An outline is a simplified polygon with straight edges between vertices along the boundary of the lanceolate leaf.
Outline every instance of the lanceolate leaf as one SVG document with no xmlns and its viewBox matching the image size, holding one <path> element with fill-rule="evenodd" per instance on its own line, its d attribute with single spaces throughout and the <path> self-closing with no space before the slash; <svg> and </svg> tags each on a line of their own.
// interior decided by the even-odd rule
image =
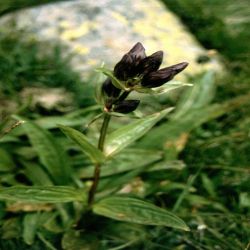
<svg viewBox="0 0 250 250">
<path fill-rule="evenodd" d="M 70 182 L 71 171 L 67 156 L 63 148 L 56 140 L 49 131 L 43 129 L 37 125 L 33 123 L 28 121 L 21 126 L 24 128 L 27 135 L 32 145 L 37 153 L 42 164 L 44 165 L 56 184 L 66 184 Z"/>
<path fill-rule="evenodd" d="M 81 109 L 74 111 L 62 116 L 43 116 L 33 121 L 36 124 L 40 127 L 46 129 L 50 129 L 57 128 L 57 124 L 62 124 L 66 126 L 78 126 L 80 125 L 89 123 L 97 114 L 100 110 L 100 106 L 99 105 L 95 105 L 82 109 Z M 24 134 L 25 130 L 17 128 L 11 132 L 11 135 L 19 136 Z M 15 141 L 18 140 L 17 137 L 12 137 L 11 138 L 9 134 L 4 137 L 8 136 L 7 140 Z M 15 119 L 20 120 L 20 117 L 17 115 L 13 115 L 11 116 Z M 1 139 L 1 142 L 6 140 L 7 139 Z"/>
<path fill-rule="evenodd" d="M 102 152 L 88 141 L 87 137 L 82 133 L 72 128 L 66 126 L 60 125 L 59 126 L 59 127 L 65 135 L 75 142 L 77 144 L 78 144 L 84 153 L 89 156 L 94 163 L 100 163 L 104 161 L 105 159 L 105 158 Z"/>
<path fill-rule="evenodd" d="M 30 186 L 14 186 L 7 188 L 0 188 L 0 199 L 3 200 L 17 201 L 26 202 L 51 203 L 62 203 L 67 202 L 80 201 L 84 202 L 86 199 L 86 195 L 83 190 L 78 190 L 68 186 L 52 186 L 46 187 L 42 186 L 38 187 Z"/>
<path fill-rule="evenodd" d="M 28 213 L 30 214 L 26 214 L 23 221 L 23 240 L 24 240 L 26 244 L 31 245 L 35 242 L 34 241 L 38 226 L 39 226 L 39 220 L 40 214 L 38 213 Z"/>
<path fill-rule="evenodd" d="M 105 146 L 104 151 L 106 156 L 112 156 L 120 151 L 141 137 L 146 133 L 159 121 L 168 113 L 174 108 L 169 108 L 167 109 L 162 111 L 133 122 L 129 124 L 118 129 L 109 135 L 107 137 Z"/>
<path fill-rule="evenodd" d="M 137 149 L 133 148 L 134 149 L 126 149 L 120 154 L 105 163 L 102 168 L 101 175 L 102 177 L 107 176 L 113 175 L 141 168 L 153 163 L 162 159 L 162 152 L 160 151 L 148 150 Z M 94 166 L 85 166 L 79 170 L 79 176 L 82 178 L 91 178 L 93 175 L 94 170 Z"/>
<path fill-rule="evenodd" d="M 185 83 L 178 81 L 171 81 L 163 85 L 163 86 L 151 89 L 149 88 L 138 86 L 140 87 L 135 87 L 135 89 L 136 91 L 141 93 L 156 94 L 162 94 L 166 93 L 175 89 L 177 89 L 181 87 L 193 86 L 193 85 L 189 83 Z"/>
<path fill-rule="evenodd" d="M 212 71 L 208 71 L 200 80 L 195 83 L 193 87 L 188 89 L 183 96 L 182 96 L 180 101 L 179 101 L 175 112 L 171 118 L 177 120 L 175 119 L 180 119 L 189 112 L 195 109 L 201 108 L 209 104 L 213 98 L 215 94 L 215 79 L 214 72 Z"/>
<path fill-rule="evenodd" d="M 151 225 L 166 226 L 180 229 L 188 231 L 189 229 L 185 223 L 179 218 L 175 215 L 169 212 L 150 203 L 148 203 L 138 199 L 125 197 L 109 197 L 100 201 L 94 205 L 93 209 L 94 213 L 110 218 L 117 220 L 122 221 L 147 225 Z"/>
</svg>

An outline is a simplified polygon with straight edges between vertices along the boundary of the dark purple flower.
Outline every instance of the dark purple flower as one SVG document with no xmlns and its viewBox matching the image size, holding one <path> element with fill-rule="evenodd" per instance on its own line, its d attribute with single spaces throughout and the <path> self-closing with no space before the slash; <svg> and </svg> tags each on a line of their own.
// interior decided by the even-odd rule
<svg viewBox="0 0 250 250">
<path fill-rule="evenodd" d="M 116 98 L 118 97 L 121 91 L 121 90 L 115 87 L 112 83 L 111 79 L 109 78 L 107 78 L 102 85 L 102 91 L 107 97 Z"/>
<path fill-rule="evenodd" d="M 139 100 L 124 100 L 120 102 L 114 106 L 113 111 L 116 112 L 122 113 L 126 114 L 131 112 L 135 110 L 138 106 L 140 102 Z"/>
<path fill-rule="evenodd" d="M 129 54 L 133 57 L 134 61 L 135 64 L 138 65 L 140 61 L 146 57 L 145 50 L 145 49 L 141 43 L 139 42 L 137 43 L 136 43 L 128 53 Z"/>
<path fill-rule="evenodd" d="M 145 49 L 142 44 L 138 42 L 138 43 L 135 44 L 129 52 L 125 54 L 119 62 L 115 65 L 114 70 L 114 75 L 120 80 L 125 81 L 132 77 L 136 76 L 138 74 L 137 69 L 137 67 L 143 58 L 144 60 L 145 56 L 146 58 Z"/>
<path fill-rule="evenodd" d="M 158 51 L 147 57 L 142 60 L 141 61 L 138 66 L 138 73 L 141 74 L 146 75 L 151 72 L 154 71 L 158 70 L 162 62 L 163 58 L 163 51 Z"/>
<path fill-rule="evenodd" d="M 185 69 L 188 65 L 188 63 L 187 62 L 183 62 L 178 64 L 155 71 L 148 74 L 143 77 L 141 84 L 143 87 L 152 88 L 158 87 L 169 81 L 173 79 L 175 75 L 179 73 Z"/>
</svg>

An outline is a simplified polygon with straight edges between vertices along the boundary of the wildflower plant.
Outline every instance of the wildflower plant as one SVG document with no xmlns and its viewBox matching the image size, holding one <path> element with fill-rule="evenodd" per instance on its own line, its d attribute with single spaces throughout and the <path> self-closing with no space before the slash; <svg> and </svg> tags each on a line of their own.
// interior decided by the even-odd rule
<svg viewBox="0 0 250 250">
<path fill-rule="evenodd" d="M 161 111 L 135 120 L 128 124 L 121 127 L 110 133 L 107 133 L 112 116 L 118 113 L 125 115 L 136 110 L 140 103 L 139 99 L 130 99 L 129 96 L 131 92 L 135 91 L 141 94 L 152 94 L 163 93 L 177 87 L 186 85 L 179 82 L 171 82 L 172 78 L 187 67 L 188 63 L 184 62 L 160 69 L 163 58 L 163 51 L 158 51 L 149 56 L 146 55 L 144 47 L 141 43 L 136 43 L 130 51 L 124 55 L 120 61 L 116 64 L 112 71 L 102 67 L 97 70 L 107 76 L 106 80 L 98 86 L 96 98 L 101 107 L 101 116 L 103 119 L 97 147 L 85 134 L 73 128 L 63 125 L 58 125 L 62 132 L 70 139 L 78 145 L 83 152 L 90 160 L 93 166 L 93 173 L 90 186 L 78 177 L 76 173 L 72 172 L 67 155 L 64 154 L 62 146 L 53 137 L 48 131 L 42 129 L 36 124 L 29 121 L 22 125 L 29 139 L 39 153 L 40 160 L 47 170 L 43 175 L 43 182 L 36 177 L 36 183 L 42 183 L 46 182 L 47 185 L 22 186 L 14 186 L 0 189 L 0 199 L 4 200 L 30 202 L 49 203 L 65 203 L 72 202 L 81 204 L 81 214 L 86 214 L 91 213 L 107 217 L 116 220 L 146 225 L 153 225 L 166 226 L 184 230 L 188 230 L 187 225 L 178 217 L 165 209 L 156 206 L 143 200 L 133 197 L 129 194 L 125 195 L 118 195 L 117 190 L 115 193 L 109 192 L 99 195 L 101 175 L 111 160 L 116 158 L 120 152 L 147 133 L 153 126 L 167 115 L 173 108 L 169 108 Z M 76 216 L 75 221 L 70 221 L 67 225 L 78 224 L 80 216 Z"/>
<path fill-rule="evenodd" d="M 136 43 L 130 51 L 124 55 L 120 61 L 115 66 L 113 71 L 106 69 L 104 67 L 97 69 L 108 77 L 99 87 L 97 91 L 97 100 L 102 107 L 103 117 L 103 121 L 101 129 L 97 148 L 89 142 L 85 136 L 78 131 L 68 127 L 60 126 L 61 130 L 70 138 L 83 148 L 84 153 L 89 155 L 95 165 L 93 181 L 88 193 L 87 203 L 90 210 L 92 207 L 94 212 L 114 219 L 152 225 L 162 225 L 175 227 L 187 230 L 187 226 L 178 218 L 174 215 L 153 205 L 137 199 L 129 197 L 111 196 L 101 200 L 95 206 L 95 199 L 102 169 L 102 165 L 108 160 L 114 157 L 118 153 L 143 135 L 168 113 L 173 109 L 171 108 L 162 111 L 139 119 L 107 135 L 108 127 L 112 116 L 118 113 L 127 114 L 136 110 L 141 100 L 129 99 L 129 95 L 132 91 L 136 91 L 140 93 L 157 93 L 157 88 L 173 79 L 175 75 L 179 73 L 187 67 L 188 63 L 185 62 L 161 69 L 159 69 L 163 59 L 163 52 L 159 51 L 149 56 L 146 56 L 144 46 L 140 43 Z M 179 83 L 178 87 L 183 85 Z"/>
<path fill-rule="evenodd" d="M 139 42 L 133 46 L 129 52 L 125 54 L 119 62 L 115 66 L 113 72 L 103 68 L 98 69 L 106 75 L 107 75 L 107 79 L 102 83 L 97 99 L 103 105 L 104 119 L 99 141 L 98 148 L 99 150 L 103 151 L 104 147 L 104 143 L 108 126 L 112 113 L 113 112 L 126 114 L 135 111 L 139 104 L 140 100 L 127 99 L 129 95 L 133 90 L 142 93 L 154 93 L 154 88 L 159 87 L 173 79 L 175 75 L 179 73 L 187 67 L 188 63 L 184 62 L 161 69 L 159 69 L 163 60 L 163 51 L 158 51 L 149 56 L 146 55 L 145 50 L 142 44 Z M 95 192 L 98 184 L 100 172 L 98 164 L 96 167 L 94 181 L 89 194 L 89 205 L 93 202 Z"/>
</svg>

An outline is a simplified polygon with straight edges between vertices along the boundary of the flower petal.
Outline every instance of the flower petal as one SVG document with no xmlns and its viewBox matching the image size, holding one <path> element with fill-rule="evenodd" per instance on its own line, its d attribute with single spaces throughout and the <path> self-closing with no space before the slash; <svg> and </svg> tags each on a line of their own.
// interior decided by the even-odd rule
<svg viewBox="0 0 250 250">
<path fill-rule="evenodd" d="M 173 79 L 175 75 L 179 73 L 185 69 L 188 65 L 188 63 L 187 62 L 183 62 L 181 63 L 167 67 L 157 71 L 149 73 L 149 74 L 143 77 L 141 84 L 144 87 L 151 88 L 158 87 L 169 81 Z"/>
</svg>

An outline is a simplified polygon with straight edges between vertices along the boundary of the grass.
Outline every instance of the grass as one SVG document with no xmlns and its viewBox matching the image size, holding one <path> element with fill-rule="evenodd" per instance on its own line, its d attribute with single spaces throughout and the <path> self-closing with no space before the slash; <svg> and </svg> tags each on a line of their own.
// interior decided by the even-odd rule
<svg viewBox="0 0 250 250">
<path fill-rule="evenodd" d="M 208 49 L 216 49 L 228 59 L 232 61 L 249 59 L 248 55 L 250 47 L 249 43 L 247 43 L 250 33 L 247 28 L 249 24 L 249 20 L 248 16 L 249 10 L 249 6 L 248 1 L 242 0 L 237 4 L 231 0 L 221 0 L 217 1 L 213 0 L 212 1 L 206 0 L 195 0 L 191 2 L 184 0 L 163 0 L 167 7 L 176 12 L 184 23 L 196 36 L 201 43 Z M 238 40 L 239 38 L 241 42 L 239 44 Z"/>
<path fill-rule="evenodd" d="M 180 156 L 189 166 L 188 175 L 199 168 L 203 168 L 202 173 L 197 179 L 194 184 L 202 197 L 208 200 L 207 209 L 202 208 L 197 214 L 200 220 L 205 222 L 207 228 L 202 231 L 200 236 L 191 235 L 184 240 L 187 249 L 214 249 L 215 245 L 220 249 L 247 249 L 249 234 L 247 227 L 249 215 L 249 207 L 245 199 L 249 200 L 249 189 L 248 184 L 250 180 L 249 166 L 250 162 L 249 123 L 249 108 L 245 106 L 234 112 L 228 113 L 218 119 L 205 124 L 191 133 L 187 144 Z M 247 1 L 236 2 L 228 0 L 213 1 L 201 0 L 190 1 L 182 0 L 163 0 L 167 7 L 174 11 L 207 49 L 216 49 L 222 55 L 228 71 L 228 75 L 218 81 L 217 92 L 214 101 L 221 102 L 249 91 L 250 62 L 249 57 L 250 46 L 249 42 L 250 32 L 247 27 L 250 21 L 248 14 L 250 9 Z M 226 210 L 213 214 L 213 205 L 223 206 Z"/>
</svg>

